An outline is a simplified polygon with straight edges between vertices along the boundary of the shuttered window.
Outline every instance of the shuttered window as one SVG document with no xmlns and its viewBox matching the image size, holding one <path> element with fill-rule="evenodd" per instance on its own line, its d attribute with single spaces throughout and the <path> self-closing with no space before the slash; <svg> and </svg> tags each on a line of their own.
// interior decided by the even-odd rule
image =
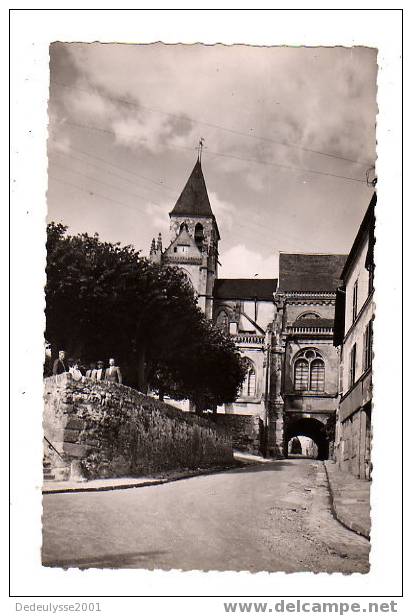
<svg viewBox="0 0 412 616">
<path fill-rule="evenodd" d="M 358 282 L 357 280 L 354 284 L 353 288 L 352 303 L 352 323 L 356 320 L 358 312 Z"/>
<path fill-rule="evenodd" d="M 364 343 L 363 366 L 363 370 L 366 371 L 371 367 L 372 363 L 372 340 L 373 336 L 372 325 L 372 320 L 370 320 L 365 330 L 364 337 Z"/>
<path fill-rule="evenodd" d="M 349 387 L 351 387 L 354 385 L 356 378 L 356 344 L 354 344 L 351 350 L 350 355 L 350 359 L 349 380 Z"/>
</svg>

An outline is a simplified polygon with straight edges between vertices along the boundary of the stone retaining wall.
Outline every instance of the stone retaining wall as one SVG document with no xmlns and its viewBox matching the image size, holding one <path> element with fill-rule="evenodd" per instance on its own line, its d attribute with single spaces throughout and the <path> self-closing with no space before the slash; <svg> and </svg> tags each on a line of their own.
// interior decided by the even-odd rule
<svg viewBox="0 0 412 616">
<path fill-rule="evenodd" d="M 87 379 L 82 382 L 75 382 L 68 373 L 46 378 L 44 382 L 44 434 L 53 449 L 47 444 L 52 465 L 57 472 L 56 478 L 68 479 L 71 472 L 83 474 L 88 479 L 108 477 L 135 476 L 170 470 L 217 466 L 232 463 L 233 455 L 230 439 L 223 430 L 204 418 L 183 412 L 155 399 L 146 396 L 128 387 L 114 383 L 98 382 Z"/>
<path fill-rule="evenodd" d="M 213 421 L 225 430 L 231 440 L 233 448 L 242 451 L 256 454 L 260 454 L 263 435 L 263 422 L 258 416 L 231 414 L 218 414 L 213 415 Z"/>
</svg>

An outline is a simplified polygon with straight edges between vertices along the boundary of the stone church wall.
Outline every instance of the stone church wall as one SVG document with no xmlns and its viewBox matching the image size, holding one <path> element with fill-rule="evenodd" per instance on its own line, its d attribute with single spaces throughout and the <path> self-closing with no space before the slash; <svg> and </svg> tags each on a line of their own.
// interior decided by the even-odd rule
<svg viewBox="0 0 412 616">
<path fill-rule="evenodd" d="M 206 419 L 183 412 L 155 399 L 146 396 L 128 387 L 114 383 L 98 382 L 87 379 L 83 382 L 75 382 L 68 373 L 44 379 L 44 434 L 53 449 L 54 455 L 50 457 L 51 464 L 60 466 L 60 477 L 69 478 L 71 468 L 77 468 L 88 479 L 108 477 L 137 476 L 161 471 L 214 466 L 233 462 L 233 455 L 230 437 L 220 428 Z"/>
<path fill-rule="evenodd" d="M 292 340 L 287 344 L 285 360 L 284 389 L 285 393 L 294 393 L 294 359 L 299 352 L 307 348 L 314 348 L 319 351 L 325 363 L 325 393 L 333 397 L 337 395 L 338 389 L 339 359 L 337 351 L 333 345 L 331 340 L 325 341 L 313 339 L 312 340 Z"/>
<path fill-rule="evenodd" d="M 261 443 L 263 427 L 263 422 L 258 416 L 242 415 L 217 414 L 213 416 L 213 420 L 218 426 L 223 427 L 231 440 L 233 448 L 245 452 L 259 454 L 261 447 Z"/>
<path fill-rule="evenodd" d="M 309 300 L 305 303 L 297 304 L 287 304 L 287 324 L 290 325 L 295 322 L 298 318 L 307 313 L 313 313 L 317 314 L 320 318 L 325 319 L 334 319 L 334 303 L 332 302 L 328 304 L 319 302 L 317 303 Z"/>
</svg>

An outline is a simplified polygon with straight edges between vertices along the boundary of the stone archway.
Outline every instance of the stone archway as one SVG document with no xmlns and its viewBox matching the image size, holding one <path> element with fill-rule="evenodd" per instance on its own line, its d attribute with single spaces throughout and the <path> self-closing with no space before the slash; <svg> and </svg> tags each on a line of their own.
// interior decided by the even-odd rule
<svg viewBox="0 0 412 616">
<path fill-rule="evenodd" d="M 305 417 L 305 418 L 290 419 L 287 423 L 285 443 L 288 443 L 293 437 L 304 436 L 311 438 L 317 446 L 318 450 L 318 459 L 324 460 L 329 458 L 329 450 L 330 438 L 329 438 L 326 426 L 320 421 L 318 419 Z M 285 454 L 287 457 L 287 444 Z"/>
</svg>

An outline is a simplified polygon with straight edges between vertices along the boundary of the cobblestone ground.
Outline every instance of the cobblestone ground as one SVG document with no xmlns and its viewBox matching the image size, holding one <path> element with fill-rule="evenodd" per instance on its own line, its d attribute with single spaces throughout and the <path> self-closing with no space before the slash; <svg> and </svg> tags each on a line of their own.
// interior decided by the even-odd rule
<svg viewBox="0 0 412 616">
<path fill-rule="evenodd" d="M 184 569 L 269 571 L 368 572 L 369 542 L 341 525 L 331 514 L 326 475 L 322 462 L 301 459 L 275 462 L 161 485 L 107 492 L 44 495 L 43 534 L 43 564 L 49 566 L 86 568 L 90 567 Z"/>
</svg>

